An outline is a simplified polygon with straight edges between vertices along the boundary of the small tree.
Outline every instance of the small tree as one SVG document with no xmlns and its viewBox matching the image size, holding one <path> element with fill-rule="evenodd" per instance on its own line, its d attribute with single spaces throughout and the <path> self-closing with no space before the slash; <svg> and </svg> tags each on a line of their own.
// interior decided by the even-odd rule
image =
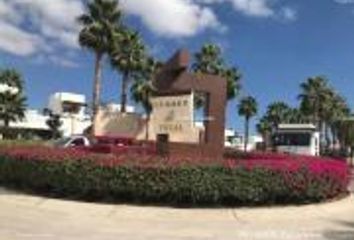
<svg viewBox="0 0 354 240">
<path fill-rule="evenodd" d="M 61 127 L 63 123 L 60 118 L 60 115 L 55 114 L 51 113 L 50 112 L 49 118 L 46 122 L 46 123 L 50 130 L 51 134 L 51 139 L 57 139 L 61 137 L 62 137 L 62 132 L 60 131 L 60 127 Z"/>
<path fill-rule="evenodd" d="M 3 123 L 4 129 L 4 137 L 6 138 L 11 135 L 9 130 L 10 122 L 15 122 L 21 120 L 25 117 L 26 103 L 26 98 L 23 91 L 24 88 L 23 85 L 22 75 L 15 70 L 11 69 L 6 69 L 1 71 L 0 72 L 0 84 L 9 88 L 4 91 L 0 92 L 0 119 Z"/>
<path fill-rule="evenodd" d="M 132 97 L 135 102 L 141 104 L 146 114 L 146 126 L 145 139 L 148 140 L 149 138 L 149 128 L 150 118 L 152 110 L 151 99 L 156 92 L 156 88 L 154 86 L 154 77 L 157 71 L 161 68 L 162 64 L 154 59 L 149 57 L 145 62 L 142 71 L 136 72 L 133 76 L 134 81 L 131 90 Z"/>
<path fill-rule="evenodd" d="M 240 116 L 244 116 L 245 118 L 245 133 L 244 150 L 246 153 L 247 149 L 249 134 L 249 122 L 251 118 L 257 114 L 258 110 L 258 105 L 256 99 L 250 96 L 249 96 L 242 99 L 241 99 L 240 103 L 238 107 L 238 112 Z"/>
<path fill-rule="evenodd" d="M 102 64 L 104 55 L 108 53 L 112 43 L 111 39 L 113 30 L 121 27 L 121 12 L 117 0 L 91 0 L 86 3 L 86 10 L 78 19 L 78 21 L 82 27 L 82 28 L 79 34 L 79 45 L 90 50 L 95 54 L 95 65 L 93 85 L 92 113 L 93 123 L 92 132 L 95 132 L 95 120 L 99 108 L 101 87 Z"/>
<path fill-rule="evenodd" d="M 353 166 L 354 150 L 354 120 L 346 119 L 348 120 L 337 120 L 336 125 L 338 133 L 338 138 L 341 144 L 341 146 L 348 154 L 348 149 L 349 151 L 349 155 L 352 167 Z"/>
<path fill-rule="evenodd" d="M 287 121 L 287 119 L 291 110 L 291 107 L 287 104 L 284 102 L 278 101 L 280 102 L 274 102 L 270 104 L 267 108 L 266 117 L 270 122 L 272 126 L 272 128 L 273 134 L 277 128 L 279 124 L 288 122 Z"/>
<path fill-rule="evenodd" d="M 256 126 L 258 133 L 262 135 L 263 141 L 264 142 L 263 146 L 263 150 L 267 150 L 269 147 L 271 142 L 272 132 L 272 125 L 268 118 L 267 117 L 263 117 Z"/>
<path fill-rule="evenodd" d="M 227 100 L 229 101 L 233 99 L 238 95 L 241 88 L 240 80 L 242 76 L 240 72 L 237 68 L 233 67 L 229 67 L 225 62 L 222 55 L 222 50 L 218 45 L 212 44 L 204 44 L 199 52 L 195 53 L 194 58 L 194 62 L 192 67 L 194 72 L 198 74 L 199 73 L 221 76 L 227 80 Z M 196 93 L 195 98 L 195 105 L 198 109 L 203 106 L 205 102 L 205 97 L 201 94 Z"/>
<path fill-rule="evenodd" d="M 129 29 L 125 29 L 124 31 L 116 31 L 112 38 L 112 43 L 110 53 L 111 64 L 113 68 L 118 70 L 122 74 L 121 85 L 121 112 L 126 112 L 127 98 L 128 94 L 127 91 L 134 74 L 143 70 L 146 57 L 146 51 L 145 46 L 141 38 L 138 33 Z"/>
</svg>

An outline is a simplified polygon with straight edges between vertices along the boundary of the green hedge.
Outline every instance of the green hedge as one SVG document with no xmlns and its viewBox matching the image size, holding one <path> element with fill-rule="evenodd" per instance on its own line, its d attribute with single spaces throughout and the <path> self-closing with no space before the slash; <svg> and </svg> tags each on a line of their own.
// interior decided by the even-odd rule
<svg viewBox="0 0 354 240">
<path fill-rule="evenodd" d="M 234 206 L 282 203 L 299 203 L 316 202 L 329 198 L 325 193 L 328 184 L 335 184 L 331 179 L 325 179 L 308 183 L 304 189 L 295 190 L 286 181 L 282 173 L 277 171 L 258 168 L 251 170 L 240 168 L 231 169 L 220 166 L 203 166 L 170 168 L 145 168 L 121 166 L 113 167 L 102 167 L 86 162 L 75 161 L 63 162 L 56 162 L 17 160 L 2 156 L 0 160 L 0 185 L 13 188 L 29 190 L 61 197 L 66 197 L 91 201 L 95 200 L 149 204 L 150 203 L 159 204 L 191 206 L 207 206 L 230 205 Z M 295 174 L 292 181 L 302 182 L 310 174 L 306 169 Z"/>
</svg>

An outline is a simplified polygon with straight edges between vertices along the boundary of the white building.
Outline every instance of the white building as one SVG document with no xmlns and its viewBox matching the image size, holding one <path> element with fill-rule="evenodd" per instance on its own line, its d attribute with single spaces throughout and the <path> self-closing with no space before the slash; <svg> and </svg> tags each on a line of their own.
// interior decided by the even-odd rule
<svg viewBox="0 0 354 240">
<path fill-rule="evenodd" d="M 49 119 L 49 113 L 59 115 L 62 122 L 62 125 L 60 129 L 64 137 L 75 135 L 81 135 L 92 125 L 92 121 L 90 115 L 86 113 L 87 107 L 87 103 L 85 95 L 66 92 L 58 92 L 51 95 L 48 101 L 47 108 L 43 112 L 36 110 L 31 110 L 33 109 L 26 110 L 24 119 L 20 121 L 10 123 L 10 128 L 21 130 L 21 132 L 31 132 L 41 136 L 48 134 L 50 130 L 47 124 L 47 120 Z M 104 107 L 111 113 L 120 112 L 121 106 L 120 104 L 109 103 Z M 14 89 L 3 86 L 0 85 L 0 91 L 15 91 Z M 134 113 L 135 107 L 127 105 L 126 109 L 128 113 Z"/>
<path fill-rule="evenodd" d="M 59 115 L 63 124 L 62 125 L 61 129 L 63 136 L 67 136 L 83 134 L 86 129 L 90 127 L 92 122 L 90 116 L 86 112 L 87 105 L 85 96 L 80 94 L 62 92 L 60 93 L 54 93 L 49 97 L 48 110 L 55 114 Z"/>
<path fill-rule="evenodd" d="M 315 125 L 311 124 L 280 124 L 278 127 L 276 136 L 275 141 L 276 147 L 278 152 L 294 154 L 308 155 L 317 156 L 320 154 L 320 133 L 316 129 Z"/>
<path fill-rule="evenodd" d="M 72 93 L 63 92 L 59 92 L 53 94 L 49 97 L 48 108 L 53 114 L 57 114 L 63 116 L 67 116 L 74 115 L 84 117 L 85 115 L 86 103 L 86 99 L 84 95 Z"/>
<path fill-rule="evenodd" d="M 234 129 L 230 128 L 226 128 L 224 133 L 225 137 L 225 138 L 224 146 L 226 147 L 235 148 L 235 149 L 243 151 L 244 149 L 244 137 L 240 135 L 238 135 L 236 131 Z M 253 136 L 249 136 L 249 141 L 247 147 L 247 151 L 252 151 L 256 149 L 257 145 L 258 144 L 263 142 L 263 141 L 262 137 L 255 135 Z M 202 131 L 204 130 L 204 123 L 200 121 L 198 121 L 194 123 L 195 127 L 196 127 Z"/>
<path fill-rule="evenodd" d="M 246 147 L 246 151 L 249 152 L 256 150 L 257 150 L 258 145 L 262 144 L 263 143 L 263 139 L 261 136 L 257 135 L 250 135 L 248 139 L 248 143 Z M 243 151 L 244 151 L 245 145 L 245 139 L 244 135 L 235 135 L 235 136 L 232 143 L 232 147 L 233 147 L 238 150 Z"/>
<path fill-rule="evenodd" d="M 47 119 L 48 121 L 48 116 L 43 115 L 42 113 L 37 110 L 26 110 L 25 114 L 25 118 L 21 121 L 15 122 L 10 122 L 10 128 L 23 129 L 33 130 L 38 131 L 44 130 L 45 131 L 49 131 L 49 129 L 47 125 L 46 124 Z"/>
<path fill-rule="evenodd" d="M 111 103 L 109 103 L 105 105 L 105 109 L 109 112 L 120 112 L 121 110 L 121 104 Z M 126 108 L 126 113 L 135 113 L 135 107 L 133 106 L 127 105 Z"/>
<path fill-rule="evenodd" d="M 18 136 L 21 137 L 29 133 L 36 136 L 41 137 L 47 136 L 50 130 L 47 124 L 49 117 L 48 112 L 59 115 L 62 122 L 61 131 L 64 136 L 83 134 L 87 128 L 91 127 L 91 119 L 89 115 L 85 113 L 86 109 L 86 100 L 84 95 L 63 92 L 61 93 L 55 93 L 49 97 L 49 99 L 46 111 L 42 111 L 30 109 L 26 110 L 24 118 L 20 121 L 14 122 L 10 122 L 9 128 L 18 130 Z M 0 85 L 0 91 L 16 91 L 11 88 L 7 88 Z"/>
<path fill-rule="evenodd" d="M 234 145 L 234 140 L 236 136 L 236 131 L 233 129 L 225 129 L 225 147 L 233 147 Z"/>
</svg>

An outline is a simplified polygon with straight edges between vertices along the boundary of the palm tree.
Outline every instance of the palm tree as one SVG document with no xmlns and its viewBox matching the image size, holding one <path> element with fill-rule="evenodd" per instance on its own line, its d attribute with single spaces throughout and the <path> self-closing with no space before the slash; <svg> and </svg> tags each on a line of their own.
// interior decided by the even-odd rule
<svg viewBox="0 0 354 240">
<path fill-rule="evenodd" d="M 145 139 L 148 140 L 149 138 L 149 128 L 150 116 L 152 111 L 151 98 L 156 92 L 156 88 L 154 86 L 154 77 L 156 73 L 160 68 L 162 64 L 152 58 L 148 58 L 145 63 L 142 71 L 133 74 L 134 81 L 131 90 L 132 95 L 133 99 L 136 103 L 140 103 L 144 109 L 146 114 L 146 124 Z"/>
<path fill-rule="evenodd" d="M 321 153 L 324 149 L 324 142 L 327 150 L 330 147 L 329 126 L 333 120 L 336 114 L 334 108 L 339 108 L 335 104 L 343 105 L 343 101 L 336 99 L 339 96 L 328 83 L 328 80 L 324 77 L 319 76 L 317 77 L 309 78 L 307 81 L 301 84 L 302 93 L 298 96 L 301 101 L 301 105 L 300 108 L 303 113 L 311 116 L 313 122 L 316 126 L 320 134 L 320 143 Z M 341 108 L 343 109 L 345 113 L 345 109 Z"/>
<path fill-rule="evenodd" d="M 328 80 L 324 77 L 319 76 L 315 77 L 311 77 L 305 82 L 300 85 L 301 89 L 301 94 L 297 97 L 301 100 L 300 107 L 301 111 L 306 115 L 310 115 L 312 117 L 312 121 L 317 127 L 319 131 L 322 127 L 321 121 L 322 123 L 324 109 L 327 103 L 329 98 L 330 98 L 331 90 L 328 85 Z"/>
<path fill-rule="evenodd" d="M 12 88 L 16 89 L 16 91 L 21 92 L 23 91 L 23 80 L 21 74 L 19 73 L 14 69 L 5 69 L 0 71 L 0 84 L 2 84 Z"/>
<path fill-rule="evenodd" d="M 339 120 L 336 122 L 338 134 L 338 138 L 341 143 L 341 145 L 343 149 L 345 148 L 346 152 L 349 148 L 350 159 L 350 163 L 352 167 L 353 166 L 354 148 L 354 121 L 347 119 L 342 119 L 344 120 Z"/>
<path fill-rule="evenodd" d="M 284 114 L 284 118 L 283 122 L 286 123 L 294 124 L 301 123 L 305 123 L 309 121 L 307 119 L 298 108 L 289 108 Z"/>
<path fill-rule="evenodd" d="M 327 146 L 328 150 L 331 144 L 333 148 L 336 144 L 338 139 L 338 127 L 337 122 L 340 121 L 344 120 L 345 118 L 349 117 L 350 113 L 350 109 L 345 99 L 339 95 L 338 94 L 334 94 L 331 100 L 327 104 L 326 113 L 325 111 L 326 130 L 325 134 L 326 136 Z M 330 131 L 331 133 L 331 138 L 333 139 L 330 139 L 329 134 Z"/>
<path fill-rule="evenodd" d="M 268 118 L 266 117 L 262 117 L 259 122 L 256 126 L 257 130 L 258 133 L 262 135 L 263 140 L 264 144 L 264 150 L 267 150 L 270 145 L 271 138 L 272 132 L 272 125 Z"/>
<path fill-rule="evenodd" d="M 144 59 L 146 59 L 145 47 L 138 33 L 132 30 L 126 29 L 125 31 L 118 33 L 114 34 L 112 48 L 110 52 L 111 64 L 112 66 L 122 73 L 121 90 L 121 112 L 126 112 L 127 98 L 127 91 L 128 85 L 131 79 L 133 74 L 142 70 L 144 63 Z"/>
<path fill-rule="evenodd" d="M 231 100 L 238 96 L 239 93 L 241 89 L 241 83 L 240 83 L 242 76 L 240 72 L 237 68 L 233 67 L 232 68 L 228 68 L 223 71 L 222 75 L 227 81 L 227 99 L 230 100 Z"/>
<path fill-rule="evenodd" d="M 240 116 L 244 116 L 245 118 L 245 136 L 244 147 L 244 151 L 247 151 L 248 140 L 249 136 L 249 122 L 251 118 L 257 114 L 258 109 L 258 105 L 256 99 L 250 96 L 249 96 L 242 99 L 241 99 L 240 103 L 238 107 L 238 112 Z"/>
<path fill-rule="evenodd" d="M 121 12 L 118 6 L 118 0 L 92 0 L 86 4 L 86 12 L 79 17 L 78 22 L 83 26 L 79 34 L 79 44 L 83 47 L 93 51 L 95 55 L 95 63 L 93 91 L 93 101 L 92 105 L 93 125 L 93 134 L 95 130 L 95 120 L 99 108 L 100 98 L 102 67 L 102 61 L 105 54 L 107 54 L 111 46 L 111 41 L 113 29 L 121 27 Z"/>
<path fill-rule="evenodd" d="M 4 125 L 4 127 L 5 139 L 10 132 L 9 131 L 10 122 L 16 122 L 23 119 L 25 115 L 26 105 L 26 98 L 20 94 L 14 94 L 8 91 L 5 92 L 0 94 L 0 120 L 2 120 Z"/>
<path fill-rule="evenodd" d="M 192 67 L 194 72 L 198 74 L 200 73 L 220 76 L 225 78 L 227 81 L 227 99 L 230 100 L 234 99 L 238 94 L 241 88 L 240 80 L 242 76 L 238 69 L 234 67 L 229 68 L 225 63 L 222 57 L 222 52 L 220 47 L 214 44 L 204 44 L 199 52 L 195 53 L 194 57 L 195 61 Z M 204 104 L 205 100 L 201 94 L 196 94 L 196 102 L 195 104 L 197 108 L 202 107 Z"/>
<path fill-rule="evenodd" d="M 9 128 L 10 122 L 15 122 L 23 119 L 25 115 L 26 105 L 26 99 L 23 92 L 24 86 L 23 80 L 21 74 L 16 71 L 17 70 L 11 69 L 7 69 L 0 71 L 0 84 L 6 87 L 0 93 L 0 120 L 2 120 L 4 125 L 5 135 L 9 134 Z"/>
<path fill-rule="evenodd" d="M 325 148 L 327 152 L 329 150 L 332 142 L 330 138 L 330 123 L 335 116 L 335 112 L 334 107 L 338 107 L 337 104 L 337 95 L 333 89 L 328 88 L 327 91 L 326 96 L 323 100 L 325 101 L 321 103 L 320 121 L 321 125 L 321 131 L 324 131 Z"/>
<path fill-rule="evenodd" d="M 8 128 L 11 121 L 15 122 L 24 118 L 24 114 L 26 109 L 26 98 L 23 96 L 19 94 L 12 94 L 11 92 L 7 91 L 5 92 L 0 94 L 0 104 L 1 108 L 0 115 L 0 119 L 4 121 L 4 124 L 5 128 Z"/>
<path fill-rule="evenodd" d="M 289 110 L 290 112 L 291 108 L 290 106 L 283 102 L 274 102 L 268 106 L 266 115 L 271 124 L 272 124 L 273 132 L 277 129 L 278 125 L 282 123 L 286 123 L 289 115 Z"/>
<path fill-rule="evenodd" d="M 215 75 L 220 75 L 224 72 L 225 65 L 224 61 L 221 56 L 222 52 L 220 47 L 214 44 L 204 44 L 201 49 L 200 52 L 195 53 L 195 62 L 192 67 L 193 67 L 193 70 L 197 73 L 201 73 Z"/>
</svg>

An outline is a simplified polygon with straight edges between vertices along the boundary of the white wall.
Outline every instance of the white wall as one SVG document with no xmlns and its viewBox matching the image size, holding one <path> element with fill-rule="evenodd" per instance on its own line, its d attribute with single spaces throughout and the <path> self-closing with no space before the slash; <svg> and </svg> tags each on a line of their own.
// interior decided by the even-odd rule
<svg viewBox="0 0 354 240">
<path fill-rule="evenodd" d="M 11 122 L 9 127 L 22 129 L 41 130 L 50 130 L 46 123 L 49 118 L 49 116 L 44 115 L 36 110 L 28 110 L 25 112 L 25 116 L 23 120 L 16 122 Z M 62 125 L 60 129 L 64 136 L 78 135 L 83 134 L 86 129 L 91 126 L 91 121 L 89 117 L 84 117 L 72 116 L 74 117 L 63 116 L 60 120 L 62 121 Z"/>
<path fill-rule="evenodd" d="M 116 113 L 121 112 L 121 104 L 110 103 L 108 104 L 104 107 L 104 111 L 105 109 L 106 111 Z M 135 113 L 135 107 L 133 106 L 127 105 L 126 108 L 126 112 L 129 113 Z"/>
<path fill-rule="evenodd" d="M 49 129 L 46 123 L 47 119 L 49 118 L 48 116 L 44 116 L 43 114 L 36 110 L 26 110 L 24 119 L 22 121 L 14 122 L 10 122 L 10 127 L 17 128 L 27 129 L 40 130 L 47 130 Z"/>
<path fill-rule="evenodd" d="M 63 103 L 65 102 L 69 102 L 75 104 L 82 105 L 80 110 L 78 114 L 76 114 L 82 116 L 85 114 L 85 110 L 86 98 L 84 95 L 72 93 L 64 92 L 53 93 L 49 98 L 48 107 L 54 114 L 58 114 L 60 115 L 64 114 L 63 111 Z"/>
</svg>

